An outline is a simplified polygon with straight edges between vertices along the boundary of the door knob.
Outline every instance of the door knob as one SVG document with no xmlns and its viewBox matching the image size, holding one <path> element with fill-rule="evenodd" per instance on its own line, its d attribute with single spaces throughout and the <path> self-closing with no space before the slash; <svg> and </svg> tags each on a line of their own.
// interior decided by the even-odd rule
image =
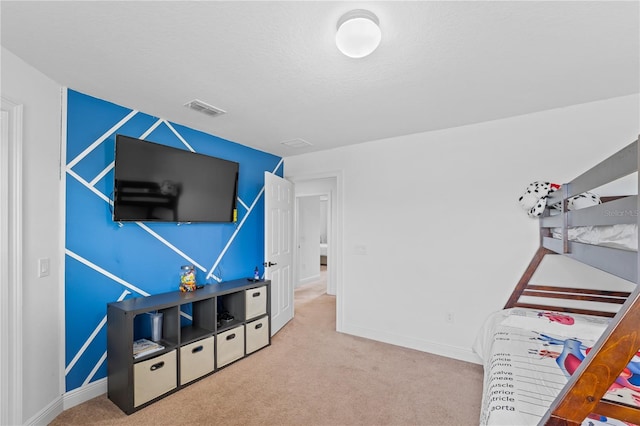
<svg viewBox="0 0 640 426">
<path fill-rule="evenodd" d="M 265 262 L 264 261 L 263 266 L 268 267 L 277 265 L 277 263 L 273 263 L 269 261 L 270 262 Z"/>
</svg>

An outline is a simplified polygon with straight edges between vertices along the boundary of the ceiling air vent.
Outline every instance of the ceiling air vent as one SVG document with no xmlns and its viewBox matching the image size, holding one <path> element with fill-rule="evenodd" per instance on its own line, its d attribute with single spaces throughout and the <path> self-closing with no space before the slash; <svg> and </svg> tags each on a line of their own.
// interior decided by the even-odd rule
<svg viewBox="0 0 640 426">
<path fill-rule="evenodd" d="M 198 99 L 195 99 L 183 105 L 191 109 L 208 115 L 213 117 L 221 115 L 227 113 L 224 110 L 217 108 Z"/>
<path fill-rule="evenodd" d="M 300 148 L 310 146 L 313 144 L 305 140 L 298 138 L 295 139 L 289 140 L 280 143 L 283 145 L 293 148 Z"/>
</svg>

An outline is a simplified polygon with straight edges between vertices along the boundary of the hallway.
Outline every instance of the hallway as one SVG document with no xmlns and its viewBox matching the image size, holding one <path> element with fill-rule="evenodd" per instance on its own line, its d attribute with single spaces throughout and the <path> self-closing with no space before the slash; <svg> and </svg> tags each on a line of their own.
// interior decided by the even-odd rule
<svg viewBox="0 0 640 426">
<path fill-rule="evenodd" d="M 305 284 L 295 289 L 294 294 L 294 302 L 295 306 L 299 306 L 301 304 L 306 303 L 326 293 L 327 285 L 327 265 L 321 265 L 320 270 L 320 276 L 319 280 Z"/>
</svg>

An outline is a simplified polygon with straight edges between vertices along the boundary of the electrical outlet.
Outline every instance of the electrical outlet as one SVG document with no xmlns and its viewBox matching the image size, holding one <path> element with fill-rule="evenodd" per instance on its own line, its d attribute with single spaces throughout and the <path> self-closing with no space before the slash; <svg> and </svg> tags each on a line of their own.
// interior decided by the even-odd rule
<svg viewBox="0 0 640 426">
<path fill-rule="evenodd" d="M 447 312 L 445 315 L 445 322 L 448 323 L 453 324 L 455 319 L 454 313 L 452 312 Z"/>
</svg>

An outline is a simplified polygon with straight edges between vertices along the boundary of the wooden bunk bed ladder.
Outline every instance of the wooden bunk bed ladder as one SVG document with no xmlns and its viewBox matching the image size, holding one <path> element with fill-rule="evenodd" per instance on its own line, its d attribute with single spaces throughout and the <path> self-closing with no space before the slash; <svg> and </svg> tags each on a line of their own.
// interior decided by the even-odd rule
<svg viewBox="0 0 640 426">
<path fill-rule="evenodd" d="M 606 331 L 587 356 L 565 386 L 551 406 L 547 413 L 541 420 L 540 424 L 552 426 L 567 425 L 580 425 L 589 414 L 594 413 L 635 424 L 640 424 L 640 409 L 622 404 L 601 399 L 611 385 L 618 377 L 633 357 L 640 349 L 640 287 L 636 286 L 635 290 L 614 318 Z"/>
</svg>

